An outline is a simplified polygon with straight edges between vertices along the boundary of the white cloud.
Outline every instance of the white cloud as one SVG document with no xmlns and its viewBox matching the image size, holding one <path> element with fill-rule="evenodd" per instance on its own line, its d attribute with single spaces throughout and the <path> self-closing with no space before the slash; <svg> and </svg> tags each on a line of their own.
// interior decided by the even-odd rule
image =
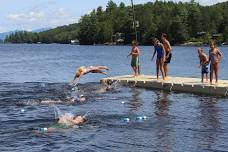
<svg viewBox="0 0 228 152">
<path fill-rule="evenodd" d="M 30 21 L 35 22 L 33 21 L 38 21 L 42 20 L 42 17 L 43 19 L 45 15 L 44 12 L 38 11 L 30 11 L 32 12 L 22 13 L 11 13 L 7 15 L 7 19 L 8 19 L 14 22 L 21 22 Z"/>
<path fill-rule="evenodd" d="M 32 11 L 16 13 L 11 13 L 6 16 L 6 18 L 10 23 L 15 24 L 21 29 L 36 29 L 46 27 L 54 27 L 63 25 L 70 24 L 74 23 L 78 21 L 78 19 L 77 17 L 70 14 L 67 10 L 63 8 L 59 8 L 55 9 L 54 8 L 52 9 L 34 10 Z"/>
</svg>

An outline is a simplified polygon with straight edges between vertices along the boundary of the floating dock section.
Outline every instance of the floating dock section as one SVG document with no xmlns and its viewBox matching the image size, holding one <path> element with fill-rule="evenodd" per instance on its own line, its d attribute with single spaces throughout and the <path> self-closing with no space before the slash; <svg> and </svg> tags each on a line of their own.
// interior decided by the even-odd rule
<svg viewBox="0 0 228 152">
<path fill-rule="evenodd" d="M 201 79 L 197 78 L 177 77 L 170 77 L 165 81 L 156 79 L 156 76 L 142 75 L 135 77 L 128 75 L 123 76 L 110 77 L 102 79 L 101 78 L 101 83 L 106 83 L 119 82 L 124 85 L 126 85 L 144 88 L 156 89 L 169 91 L 184 92 L 194 93 L 201 94 L 227 97 L 228 95 L 228 80 L 219 80 L 219 84 L 215 85 L 211 85 L 208 83 L 201 83 Z"/>
</svg>

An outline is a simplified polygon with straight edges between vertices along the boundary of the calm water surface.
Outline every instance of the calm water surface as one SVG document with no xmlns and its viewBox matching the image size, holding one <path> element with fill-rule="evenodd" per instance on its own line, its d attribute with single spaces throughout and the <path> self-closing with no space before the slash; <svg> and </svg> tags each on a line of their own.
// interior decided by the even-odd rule
<svg viewBox="0 0 228 152">
<path fill-rule="evenodd" d="M 59 45 L 55 44 L 49 45 L 0 45 L 0 151 L 27 151 L 31 152 L 46 151 L 121 151 L 125 152 L 152 151 L 170 152 L 197 151 L 228 151 L 228 99 L 210 96 L 160 91 L 134 88 L 117 85 L 114 89 L 107 91 L 99 84 L 99 80 L 104 77 L 102 75 L 90 74 L 82 78 L 79 86 L 80 94 L 84 94 L 87 100 L 83 103 L 69 103 L 69 98 L 76 93 L 69 84 L 73 77 L 76 67 L 84 65 L 106 65 L 110 67 L 109 75 L 118 75 L 131 74 L 130 59 L 126 57 L 130 50 L 130 46 L 87 46 Z M 200 69 L 197 68 L 198 60 L 196 52 L 196 47 L 173 47 L 173 59 L 170 65 L 170 74 L 176 76 L 183 76 L 200 77 Z M 57 127 L 55 116 L 56 109 L 58 109 L 63 113 L 72 113 L 76 115 L 82 115 L 88 112 L 88 122 L 78 128 L 73 127 L 63 128 Z M 148 46 L 140 46 L 142 53 L 140 60 L 141 62 L 141 70 L 143 74 L 155 74 L 155 63 L 150 61 L 152 54 L 152 47 Z M 228 61 L 228 47 L 219 47 L 224 54 L 224 58 L 221 64 L 220 79 L 228 79 L 228 73 L 227 69 Z M 51 127 L 56 129 L 54 131 L 44 133 L 35 131 L 42 127 Z M 142 121 L 135 120 L 139 116 L 146 116 L 147 120 Z M 130 122 L 124 122 L 124 118 L 129 118 Z M 55 104 L 45 103 L 45 101 L 56 102 Z"/>
</svg>

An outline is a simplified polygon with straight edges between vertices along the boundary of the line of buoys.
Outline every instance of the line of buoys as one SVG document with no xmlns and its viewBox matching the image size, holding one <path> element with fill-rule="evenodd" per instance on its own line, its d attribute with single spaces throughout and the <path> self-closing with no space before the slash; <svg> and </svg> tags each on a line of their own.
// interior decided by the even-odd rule
<svg viewBox="0 0 228 152">
<path fill-rule="evenodd" d="M 138 116 L 133 120 L 138 121 L 142 121 L 147 120 L 147 117 L 145 116 Z M 127 117 L 122 120 L 127 123 L 130 122 L 131 119 Z"/>
</svg>

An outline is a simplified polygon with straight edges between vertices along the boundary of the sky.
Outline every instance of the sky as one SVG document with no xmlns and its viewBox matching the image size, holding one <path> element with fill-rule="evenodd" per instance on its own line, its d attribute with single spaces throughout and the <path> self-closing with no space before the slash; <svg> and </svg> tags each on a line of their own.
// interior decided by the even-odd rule
<svg viewBox="0 0 228 152">
<path fill-rule="evenodd" d="M 17 30 L 25 30 L 29 31 L 38 29 L 43 28 L 53 28 L 58 26 L 65 25 L 78 22 L 81 16 L 88 13 L 99 6 L 106 7 L 108 0 L 0 0 L 0 33 L 5 32 Z M 226 0 L 195 0 L 202 5 L 209 5 L 221 2 L 228 1 Z M 153 1 L 155 0 L 134 0 L 134 4 L 144 4 L 144 3 Z M 112 0 L 117 4 L 123 1 L 126 5 L 130 5 L 131 1 L 129 0 Z M 182 2 L 188 2 L 191 0 L 182 0 Z M 176 2 L 178 0 L 172 0 Z"/>
</svg>

